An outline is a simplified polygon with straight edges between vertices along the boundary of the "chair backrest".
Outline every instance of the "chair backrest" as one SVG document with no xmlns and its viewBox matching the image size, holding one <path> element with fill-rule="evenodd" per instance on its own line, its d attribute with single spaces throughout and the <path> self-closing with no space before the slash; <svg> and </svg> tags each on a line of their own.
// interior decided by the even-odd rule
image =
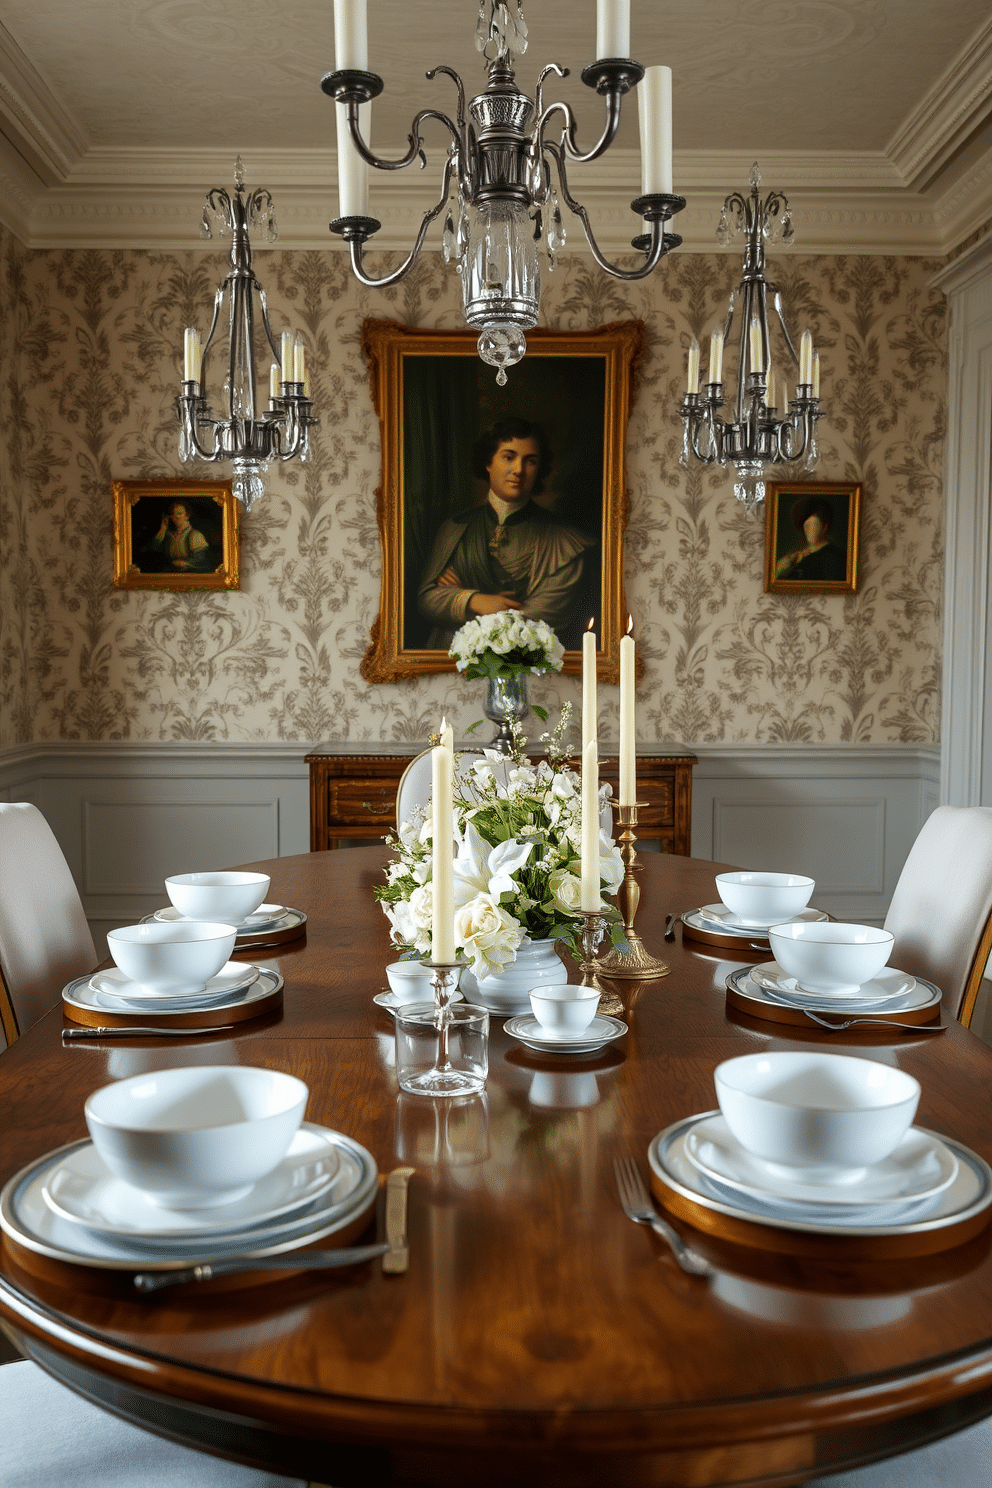
<svg viewBox="0 0 992 1488">
<path fill-rule="evenodd" d="M 889 964 L 934 982 L 942 990 L 948 1011 L 966 1025 L 970 1022 L 981 977 L 992 946 L 992 808 L 939 807 L 931 814 L 915 841 L 898 880 L 884 925 L 895 937 Z"/>
<path fill-rule="evenodd" d="M 92 970 L 97 960 L 93 941 L 71 873 L 56 839 L 41 813 L 29 803 L 0 803 L 0 982 L 6 990 L 16 1026 L 8 1029 L 7 1019 L 0 1016 L 9 1043 L 18 1032 L 23 1033 L 57 1002 L 65 983 Z"/>
</svg>

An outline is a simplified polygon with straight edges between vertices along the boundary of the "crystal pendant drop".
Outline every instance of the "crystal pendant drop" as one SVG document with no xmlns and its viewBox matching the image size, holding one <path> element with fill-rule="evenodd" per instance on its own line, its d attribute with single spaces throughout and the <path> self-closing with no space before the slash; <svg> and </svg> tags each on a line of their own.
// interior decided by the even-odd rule
<svg viewBox="0 0 992 1488">
<path fill-rule="evenodd" d="M 244 505 L 246 513 L 250 511 L 254 502 L 264 494 L 264 485 L 263 476 L 268 466 L 263 462 L 257 462 L 249 459 L 237 458 L 234 462 L 233 496 Z"/>
<path fill-rule="evenodd" d="M 446 215 L 442 237 L 442 250 L 445 263 L 450 263 L 452 258 L 456 253 L 456 237 L 454 223 L 450 203 Z"/>
<path fill-rule="evenodd" d="M 814 427 L 811 429 L 808 441 L 804 465 L 805 470 L 810 471 L 814 469 L 818 460 L 818 446 Z"/>
<path fill-rule="evenodd" d="M 538 254 L 532 224 L 525 207 L 520 203 L 486 202 L 473 209 L 469 220 L 467 245 L 461 262 L 463 293 L 466 321 L 480 330 L 479 357 L 499 370 L 498 383 L 505 384 L 505 368 L 519 361 L 527 349 L 523 332 L 536 324 L 540 298 L 540 278 Z"/>
<path fill-rule="evenodd" d="M 743 461 L 736 465 L 737 477 L 734 484 L 735 497 L 740 501 L 748 513 L 765 499 L 765 488 L 763 464 L 759 462 Z"/>
<path fill-rule="evenodd" d="M 733 233 L 728 216 L 726 205 L 722 209 L 716 232 L 716 237 L 718 244 L 722 247 L 726 247 L 732 239 Z"/>
</svg>

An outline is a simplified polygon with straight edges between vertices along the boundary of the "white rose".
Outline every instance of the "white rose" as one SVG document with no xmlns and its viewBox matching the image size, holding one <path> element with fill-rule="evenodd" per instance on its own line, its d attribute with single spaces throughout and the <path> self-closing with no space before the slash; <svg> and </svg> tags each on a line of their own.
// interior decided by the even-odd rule
<svg viewBox="0 0 992 1488">
<path fill-rule="evenodd" d="M 515 959 L 516 951 L 524 936 L 524 931 L 518 922 L 495 902 L 490 895 L 480 894 L 455 913 L 455 941 L 472 959 L 472 969 L 477 978 L 483 978 L 492 972 L 501 970 Z"/>
<path fill-rule="evenodd" d="M 430 882 L 414 890 L 410 897 L 409 904 L 410 915 L 413 923 L 418 930 L 431 931 L 433 920 L 433 886 Z"/>
<path fill-rule="evenodd" d="M 432 819 L 428 818 L 423 823 L 419 832 L 419 841 L 422 845 L 426 845 L 430 843 L 432 839 L 433 826 Z"/>
<path fill-rule="evenodd" d="M 624 879 L 625 870 L 620 851 L 606 834 L 601 831 L 600 836 L 600 878 L 604 885 L 604 893 L 614 894 Z"/>
<path fill-rule="evenodd" d="M 554 777 L 551 788 L 552 794 L 560 800 L 569 800 L 575 796 L 575 790 L 572 781 L 567 775 L 560 773 Z"/>
<path fill-rule="evenodd" d="M 579 912 L 581 897 L 581 880 L 566 869 L 559 869 L 550 874 L 548 882 L 549 889 L 556 905 L 567 915 L 574 915 Z"/>
<path fill-rule="evenodd" d="M 426 883 L 431 873 L 432 865 L 432 856 L 428 854 L 413 865 L 411 872 L 414 879 L 418 885 L 422 885 Z"/>
<path fill-rule="evenodd" d="M 405 944 L 413 944 L 417 934 L 417 929 L 408 901 L 398 901 L 392 904 L 384 903 L 383 907 L 392 927 L 393 939 Z"/>
<path fill-rule="evenodd" d="M 408 849 L 411 848 L 418 839 L 419 831 L 419 824 L 408 820 L 403 822 L 398 829 L 398 836 L 403 847 Z"/>
</svg>

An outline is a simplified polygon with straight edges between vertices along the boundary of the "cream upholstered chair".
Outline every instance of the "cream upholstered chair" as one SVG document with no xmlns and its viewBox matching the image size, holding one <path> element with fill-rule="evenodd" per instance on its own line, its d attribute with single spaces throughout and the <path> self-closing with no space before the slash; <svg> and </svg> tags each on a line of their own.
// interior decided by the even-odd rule
<svg viewBox="0 0 992 1488">
<path fill-rule="evenodd" d="M 984 1420 L 955 1434 L 915 1451 L 861 1468 L 807 1481 L 804 1488 L 986 1488 L 992 1480 L 992 1420 Z"/>
<path fill-rule="evenodd" d="M 0 803 L 0 1017 L 9 1044 L 57 1003 L 63 987 L 69 980 L 92 970 L 98 958 L 71 873 L 52 831 L 38 809 L 27 803 Z"/>
<path fill-rule="evenodd" d="M 940 807 L 932 813 L 917 836 L 898 881 L 884 925 L 895 936 L 889 964 L 931 981 L 941 988 L 947 1009 L 967 1026 L 971 1019 L 979 985 L 992 945 L 992 808 Z"/>
<path fill-rule="evenodd" d="M 102 1411 L 47 1376 L 35 1362 L 19 1361 L 0 1365 L 0 1480 L 5 1488 L 49 1488 L 58 1480 L 80 1488 L 219 1488 L 303 1488 L 301 1482 L 242 1467 L 161 1440 Z M 55 1005 L 66 982 L 93 969 L 98 957 L 70 871 L 53 833 L 39 811 L 28 803 L 0 803 L 0 1018 L 8 1045 Z"/>
</svg>

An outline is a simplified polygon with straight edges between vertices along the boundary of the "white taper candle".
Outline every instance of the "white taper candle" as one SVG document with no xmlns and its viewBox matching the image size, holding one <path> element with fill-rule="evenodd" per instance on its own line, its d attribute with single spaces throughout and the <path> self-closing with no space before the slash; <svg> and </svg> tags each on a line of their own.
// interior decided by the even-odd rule
<svg viewBox="0 0 992 1488">
<path fill-rule="evenodd" d="M 194 328 L 186 328 L 184 334 L 184 381 L 200 382 L 202 350 L 199 331 Z"/>
<path fill-rule="evenodd" d="M 454 752 L 453 733 L 452 727 L 448 724 L 445 715 L 442 720 L 439 732 L 441 747 L 445 748 L 452 756 Z"/>
<path fill-rule="evenodd" d="M 709 366 L 707 376 L 707 381 L 712 384 L 718 384 L 722 382 L 722 366 L 724 346 L 724 333 L 722 328 L 717 328 L 711 333 Z"/>
<path fill-rule="evenodd" d="M 291 332 L 287 331 L 282 333 L 281 340 L 281 381 L 290 383 L 293 379 L 294 361 L 294 338 Z"/>
<path fill-rule="evenodd" d="M 630 0 L 597 0 L 597 30 L 596 59 L 610 58 L 627 59 L 630 55 Z"/>
<path fill-rule="evenodd" d="M 812 367 L 813 345 L 811 332 L 807 329 L 803 331 L 800 344 L 800 358 L 799 379 L 800 385 L 812 385 Z"/>
<path fill-rule="evenodd" d="M 601 906 L 601 894 L 599 852 L 599 786 L 598 753 L 596 741 L 591 739 L 583 751 L 582 764 L 581 805 L 581 877 L 580 908 L 584 911 L 598 911 Z"/>
<path fill-rule="evenodd" d="M 368 70 L 367 12 L 365 0 L 334 0 L 335 61 L 337 70 Z"/>
<path fill-rule="evenodd" d="M 298 332 L 295 338 L 293 352 L 293 381 L 301 385 L 305 379 L 305 349 L 302 337 Z"/>
<path fill-rule="evenodd" d="M 452 755 L 444 746 L 432 749 L 432 879 L 433 893 L 431 958 L 435 964 L 452 964 L 455 958 L 453 888 L 453 776 Z"/>
<path fill-rule="evenodd" d="M 280 379 L 280 368 L 278 363 L 272 362 L 270 369 L 270 399 L 276 399 L 281 396 Z"/>
<path fill-rule="evenodd" d="M 672 69 L 666 66 L 647 67 L 637 90 L 641 150 L 642 194 L 673 194 L 672 137 Z"/>
<path fill-rule="evenodd" d="M 590 629 L 583 634 L 582 682 L 582 746 L 583 756 L 587 743 L 598 738 L 597 715 L 598 706 L 597 689 L 597 637 Z"/>
<path fill-rule="evenodd" d="M 814 351 L 812 357 L 812 377 L 813 397 L 818 399 L 820 395 L 820 359 L 818 351 Z"/>
<path fill-rule="evenodd" d="M 760 322 L 757 316 L 752 316 L 749 329 L 749 353 L 750 371 L 760 373 L 763 369 L 763 359 L 762 330 Z"/>
<path fill-rule="evenodd" d="M 620 640 L 620 728 L 619 801 L 622 806 L 633 806 L 636 801 L 636 743 L 635 720 L 635 647 L 633 638 L 628 634 Z"/>
</svg>

